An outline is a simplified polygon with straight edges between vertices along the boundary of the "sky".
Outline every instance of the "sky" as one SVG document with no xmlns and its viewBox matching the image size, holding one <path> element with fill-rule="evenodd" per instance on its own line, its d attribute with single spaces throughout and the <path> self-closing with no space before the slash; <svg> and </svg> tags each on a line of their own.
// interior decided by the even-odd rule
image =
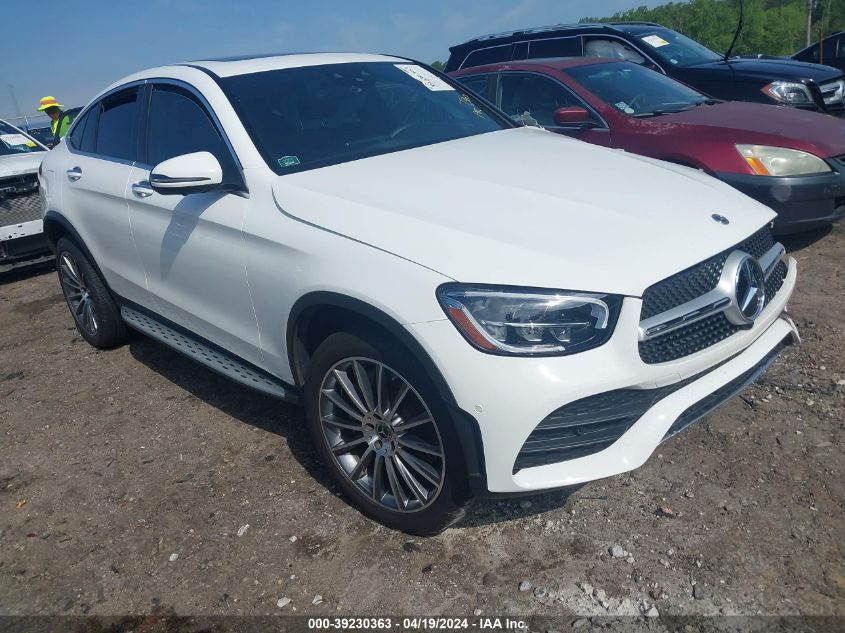
<svg viewBox="0 0 845 633">
<path fill-rule="evenodd" d="M 4 29 L 0 35 L 0 117 L 18 116 L 12 91 L 23 114 L 35 114 L 40 97 L 54 95 L 65 107 L 82 106 L 102 89 L 134 71 L 169 63 L 235 55 L 274 52 L 347 51 L 400 54 L 428 63 L 448 58 L 448 47 L 479 35 L 527 27 L 573 22 L 587 16 L 604 16 L 638 6 L 662 4 L 661 0 L 404 0 L 298 0 L 144 0 L 133 2 L 114 0 L 40 0 L 2 0 Z"/>
</svg>

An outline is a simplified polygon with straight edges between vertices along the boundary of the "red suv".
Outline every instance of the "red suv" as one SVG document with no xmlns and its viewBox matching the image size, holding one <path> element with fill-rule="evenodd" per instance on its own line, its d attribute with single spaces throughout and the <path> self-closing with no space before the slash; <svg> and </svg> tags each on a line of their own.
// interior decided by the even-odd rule
<svg viewBox="0 0 845 633">
<path fill-rule="evenodd" d="M 522 123 L 536 125 L 582 140 L 701 169 L 777 211 L 775 230 L 783 234 L 822 227 L 845 216 L 845 120 L 821 114 L 755 103 L 718 101 L 659 73 L 630 62 L 583 58 L 574 58 L 488 65 L 460 70 L 451 75 Z"/>
</svg>

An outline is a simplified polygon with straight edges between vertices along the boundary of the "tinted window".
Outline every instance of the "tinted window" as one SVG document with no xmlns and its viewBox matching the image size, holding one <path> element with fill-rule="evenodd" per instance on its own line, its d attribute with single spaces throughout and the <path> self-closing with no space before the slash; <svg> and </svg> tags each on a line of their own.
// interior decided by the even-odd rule
<svg viewBox="0 0 845 633">
<path fill-rule="evenodd" d="M 101 105 L 97 104 L 89 109 L 78 123 L 73 129 L 70 135 L 70 142 L 71 146 L 81 151 L 93 153 L 95 149 L 97 118 L 100 106 Z"/>
<path fill-rule="evenodd" d="M 610 59 L 619 59 L 641 64 L 646 61 L 644 57 L 632 48 L 617 40 L 611 39 L 592 39 L 587 41 L 585 48 L 585 56 Z"/>
<path fill-rule="evenodd" d="M 842 56 L 842 51 L 839 50 L 840 37 L 832 36 L 823 41 L 822 46 L 822 51 L 821 63 L 823 63 L 827 60 L 832 60 Z M 818 54 L 818 49 L 816 49 L 816 54 Z"/>
<path fill-rule="evenodd" d="M 481 75 L 479 76 L 457 78 L 460 83 L 479 96 L 486 98 L 487 96 L 487 75 Z"/>
<path fill-rule="evenodd" d="M 152 93 L 147 132 L 146 163 L 153 166 L 163 161 L 180 155 L 203 151 L 211 152 L 226 169 L 231 162 L 230 153 L 217 129 L 202 106 L 187 93 L 177 88 L 157 86 Z"/>
<path fill-rule="evenodd" d="M 533 59 L 565 57 L 582 56 L 582 45 L 580 37 L 571 37 L 569 38 L 562 38 L 530 41 L 528 56 Z"/>
<path fill-rule="evenodd" d="M 370 62 L 333 64 L 276 70 L 222 78 L 221 84 L 267 164 L 277 173 L 284 174 L 432 144 L 502 129 L 509 126 L 489 106 L 470 92 L 459 89 L 421 66 L 411 63 Z"/>
<path fill-rule="evenodd" d="M 513 45 L 513 48 L 511 58 L 513 60 L 523 60 L 529 58 L 529 42 L 518 42 Z"/>
<path fill-rule="evenodd" d="M 548 78 L 536 75 L 503 74 L 500 79 L 501 103 L 501 109 L 513 117 L 527 121 L 526 112 L 542 126 L 554 126 L 554 111 L 561 107 L 584 105 L 578 100 L 566 89 L 556 82 Z"/>
<path fill-rule="evenodd" d="M 462 64 L 461 68 L 471 67 L 510 61 L 510 56 L 511 44 L 498 46 L 476 50 L 469 54 Z"/>
<path fill-rule="evenodd" d="M 794 55 L 794 59 L 801 61 L 810 62 L 816 62 L 818 59 L 818 45 L 814 45 Z"/>
<path fill-rule="evenodd" d="M 135 160 L 136 155 L 137 127 L 137 90 L 132 90 L 105 99 L 102 103 L 98 124 L 96 139 L 95 153 L 107 157 L 129 160 Z"/>
</svg>

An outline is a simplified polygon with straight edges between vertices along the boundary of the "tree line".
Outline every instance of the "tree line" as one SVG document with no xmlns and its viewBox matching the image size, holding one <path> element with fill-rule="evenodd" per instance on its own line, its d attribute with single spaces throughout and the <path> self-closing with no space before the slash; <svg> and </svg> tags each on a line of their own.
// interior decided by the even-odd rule
<svg viewBox="0 0 845 633">
<path fill-rule="evenodd" d="M 690 0 L 669 3 L 650 8 L 643 6 L 606 17 L 584 17 L 581 22 L 642 21 L 654 22 L 680 32 L 718 52 L 725 52 L 730 45 L 739 16 L 739 0 Z M 806 47 L 808 0 L 744 0 L 744 28 L 734 50 L 734 54 L 759 53 L 774 55 L 790 55 Z M 811 24 L 812 42 L 835 31 L 845 30 L 845 0 L 815 0 Z"/>
</svg>

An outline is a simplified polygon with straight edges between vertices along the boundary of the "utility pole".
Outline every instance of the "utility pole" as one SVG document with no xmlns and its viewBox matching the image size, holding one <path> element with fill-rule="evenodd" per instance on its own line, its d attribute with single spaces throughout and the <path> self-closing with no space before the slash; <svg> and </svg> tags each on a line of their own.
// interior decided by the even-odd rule
<svg viewBox="0 0 845 633">
<path fill-rule="evenodd" d="M 814 0 L 807 0 L 807 5 L 806 12 L 807 16 L 806 31 L 806 36 L 805 47 L 809 47 L 811 42 L 811 29 Z"/>
</svg>

